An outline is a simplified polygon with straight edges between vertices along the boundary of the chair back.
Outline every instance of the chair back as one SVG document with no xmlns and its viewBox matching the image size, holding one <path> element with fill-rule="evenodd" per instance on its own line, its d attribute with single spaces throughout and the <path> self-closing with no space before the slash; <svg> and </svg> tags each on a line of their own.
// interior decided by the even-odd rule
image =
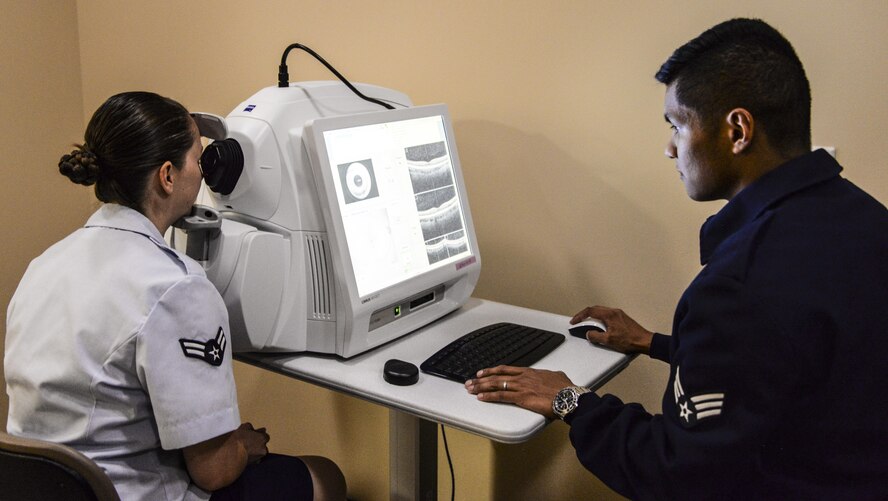
<svg viewBox="0 0 888 501">
<path fill-rule="evenodd" d="M 73 448 L 63 445 L 35 439 L 17 437 L 0 431 L 0 499 L 13 501 L 50 500 L 60 499 L 76 501 L 119 501 L 119 497 L 109 477 L 95 462 Z"/>
</svg>

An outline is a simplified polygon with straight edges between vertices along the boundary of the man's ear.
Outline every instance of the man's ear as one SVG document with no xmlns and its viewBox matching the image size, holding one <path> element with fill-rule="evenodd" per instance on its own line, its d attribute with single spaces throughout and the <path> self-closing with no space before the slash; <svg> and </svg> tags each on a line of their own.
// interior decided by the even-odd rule
<svg viewBox="0 0 888 501">
<path fill-rule="evenodd" d="M 755 128 L 754 118 L 750 112 L 743 108 L 737 108 L 730 111 L 726 117 L 728 134 L 732 145 L 732 153 L 739 154 L 745 151 L 750 145 L 753 139 Z"/>
<path fill-rule="evenodd" d="M 167 195 L 172 194 L 174 182 L 174 170 L 173 164 L 169 161 L 165 161 L 157 171 L 157 178 L 162 191 L 164 191 Z"/>
</svg>

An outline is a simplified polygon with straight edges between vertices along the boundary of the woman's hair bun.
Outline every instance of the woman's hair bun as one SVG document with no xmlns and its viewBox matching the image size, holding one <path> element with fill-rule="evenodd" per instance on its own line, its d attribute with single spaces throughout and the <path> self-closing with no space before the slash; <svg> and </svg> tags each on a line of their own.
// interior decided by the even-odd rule
<svg viewBox="0 0 888 501">
<path fill-rule="evenodd" d="M 60 160 L 58 165 L 60 173 L 69 178 L 72 182 L 83 185 L 88 186 L 92 185 L 96 183 L 100 174 L 100 167 L 95 154 L 90 151 L 84 146 L 79 146 L 69 154 L 63 155 Z"/>
</svg>

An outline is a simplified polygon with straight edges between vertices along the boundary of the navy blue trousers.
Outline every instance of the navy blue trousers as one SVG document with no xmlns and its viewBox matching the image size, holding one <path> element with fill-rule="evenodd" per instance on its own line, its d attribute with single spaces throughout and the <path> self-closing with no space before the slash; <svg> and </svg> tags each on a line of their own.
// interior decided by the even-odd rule
<svg viewBox="0 0 888 501">
<path fill-rule="evenodd" d="M 308 468 L 298 457 L 269 453 L 258 463 L 248 465 L 239 478 L 233 484 L 212 493 L 211 501 L 270 501 L 279 500 L 312 501 L 313 497 L 313 484 Z"/>
</svg>

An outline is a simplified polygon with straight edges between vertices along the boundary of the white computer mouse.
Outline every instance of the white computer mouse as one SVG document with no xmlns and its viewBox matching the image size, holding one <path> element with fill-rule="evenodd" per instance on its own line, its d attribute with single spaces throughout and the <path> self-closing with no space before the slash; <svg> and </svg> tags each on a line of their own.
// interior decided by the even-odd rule
<svg viewBox="0 0 888 501">
<path fill-rule="evenodd" d="M 587 339 L 586 334 L 590 329 L 598 332 L 606 332 L 606 325 L 600 320 L 592 318 L 588 318 L 578 323 L 573 325 L 568 329 L 570 334 L 576 337 Z"/>
</svg>

